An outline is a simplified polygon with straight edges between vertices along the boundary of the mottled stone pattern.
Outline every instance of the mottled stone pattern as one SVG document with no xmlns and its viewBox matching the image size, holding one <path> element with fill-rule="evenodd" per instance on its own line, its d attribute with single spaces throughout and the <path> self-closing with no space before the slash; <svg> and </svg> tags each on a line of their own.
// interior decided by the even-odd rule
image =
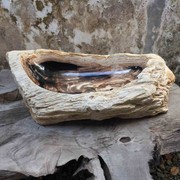
<svg viewBox="0 0 180 180">
<path fill-rule="evenodd" d="M 5 53 L 10 50 L 43 48 L 58 49 L 65 51 L 88 53 L 108 54 L 129 52 L 130 53 L 150 53 L 152 52 L 161 55 L 166 61 L 168 65 L 174 72 L 177 78 L 176 82 L 180 85 L 180 7 L 180 0 L 93 0 L 23 0 L 0 0 L 0 65 L 0 69 L 8 66 L 5 60 Z"/>
</svg>

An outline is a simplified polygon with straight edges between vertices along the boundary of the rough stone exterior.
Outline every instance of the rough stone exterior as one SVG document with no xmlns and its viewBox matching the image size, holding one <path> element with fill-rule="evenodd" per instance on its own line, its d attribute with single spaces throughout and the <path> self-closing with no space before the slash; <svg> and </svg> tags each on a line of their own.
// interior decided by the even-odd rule
<svg viewBox="0 0 180 180">
<path fill-rule="evenodd" d="M 180 0 L 92 0 L 20 0 L 0 0 L 0 69 L 8 66 L 5 60 L 5 53 L 10 50 L 46 48 L 55 49 L 60 49 L 64 51 L 105 54 L 120 53 L 128 52 L 131 53 L 150 53 L 152 52 L 160 55 L 166 60 L 167 64 L 174 72 L 177 78 L 176 82 L 180 85 L 180 7 Z"/>
</svg>

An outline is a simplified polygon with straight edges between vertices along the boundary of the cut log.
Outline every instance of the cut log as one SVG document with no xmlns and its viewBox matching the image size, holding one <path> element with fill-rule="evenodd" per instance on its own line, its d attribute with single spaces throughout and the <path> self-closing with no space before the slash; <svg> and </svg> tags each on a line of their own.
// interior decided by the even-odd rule
<svg viewBox="0 0 180 180">
<path fill-rule="evenodd" d="M 0 162 L 1 178 L 3 172 L 10 171 L 38 177 L 54 173 L 58 168 L 68 164 L 73 161 L 79 161 L 80 157 L 90 160 L 88 163 L 83 162 L 74 175 L 81 172 L 84 169 L 93 174 L 95 180 L 103 179 L 112 180 L 152 180 L 149 171 L 148 163 L 152 156 L 155 146 L 158 145 L 161 154 L 180 151 L 180 114 L 179 110 L 180 104 L 180 87 L 174 86 L 170 92 L 169 110 L 166 114 L 162 114 L 154 117 L 123 121 L 125 120 L 114 119 L 103 121 L 91 121 L 65 122 L 58 125 L 46 126 L 41 126 L 33 121 L 26 107 L 22 105 L 22 101 L 12 102 L 7 104 L 1 104 L 0 109 Z M 11 112 L 16 112 L 12 116 Z"/>
<path fill-rule="evenodd" d="M 98 55 L 94 55 L 71 53 L 67 53 L 59 51 L 49 50 L 38 50 L 34 51 L 13 51 L 7 53 L 7 59 L 10 65 L 12 71 L 19 86 L 20 91 L 26 103 L 30 110 L 32 116 L 35 121 L 41 124 L 52 124 L 65 121 L 89 119 L 96 120 L 102 120 L 115 117 L 122 118 L 138 118 L 146 116 L 153 116 L 160 113 L 167 112 L 168 108 L 168 99 L 169 89 L 174 81 L 174 75 L 168 68 L 162 58 L 156 55 L 150 54 L 143 55 L 131 54 Z"/>
</svg>

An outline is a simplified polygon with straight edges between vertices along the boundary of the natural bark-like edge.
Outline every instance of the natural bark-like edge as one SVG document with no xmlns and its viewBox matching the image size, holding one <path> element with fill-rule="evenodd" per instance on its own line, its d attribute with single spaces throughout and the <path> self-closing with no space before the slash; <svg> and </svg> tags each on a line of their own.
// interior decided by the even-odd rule
<svg viewBox="0 0 180 180">
<path fill-rule="evenodd" d="M 150 54 L 142 55 L 123 53 L 125 54 L 105 55 L 104 56 L 98 55 L 92 55 L 72 53 L 67 53 L 59 51 L 47 50 L 38 50 L 34 51 L 13 51 L 7 53 L 7 58 L 17 82 L 18 82 L 20 91 L 23 96 L 26 103 L 30 108 L 31 113 L 35 121 L 41 124 L 52 124 L 71 120 L 92 119 L 97 120 L 108 119 L 113 117 L 128 118 L 137 118 L 147 116 L 153 116 L 159 113 L 166 112 L 168 109 L 167 105 L 168 101 L 168 92 L 174 80 L 174 76 L 165 64 L 164 60 L 157 55 Z M 73 61 L 80 62 L 79 58 L 83 59 L 87 57 L 87 63 L 94 62 L 93 57 L 97 58 L 99 64 L 108 64 L 109 57 L 113 57 L 118 64 L 120 56 L 123 64 L 125 57 L 127 58 L 127 63 L 131 63 L 132 60 L 139 61 L 141 62 L 143 59 L 147 62 L 146 67 L 143 72 L 139 74 L 138 79 L 133 81 L 125 86 L 124 88 L 112 90 L 111 92 L 101 92 L 89 93 L 84 96 L 80 94 L 73 96 L 69 94 L 57 93 L 49 91 L 38 86 L 31 81 L 25 72 L 20 62 L 22 55 L 29 55 L 31 56 L 35 53 L 42 53 L 59 54 L 60 58 L 69 57 L 73 57 Z M 130 92 L 132 97 L 129 99 L 126 92 Z M 72 102 L 72 97 L 74 102 L 78 103 L 78 108 Z M 127 108 L 127 102 L 130 102 L 129 106 Z M 104 101 L 104 97 L 106 97 L 107 101 Z M 145 104 L 140 103 L 139 102 L 145 102 Z M 135 94 L 133 89 L 136 89 Z M 141 107 L 140 110 L 136 107 Z M 113 105 L 109 104 L 110 101 Z M 97 96 L 99 100 L 96 100 Z M 93 95 L 94 99 L 91 98 Z"/>
</svg>

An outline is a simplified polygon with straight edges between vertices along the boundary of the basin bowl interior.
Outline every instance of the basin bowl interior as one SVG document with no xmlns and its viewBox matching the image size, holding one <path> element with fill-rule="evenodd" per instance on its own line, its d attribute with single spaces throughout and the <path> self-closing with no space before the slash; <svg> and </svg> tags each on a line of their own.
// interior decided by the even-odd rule
<svg viewBox="0 0 180 180">
<path fill-rule="evenodd" d="M 63 59 L 57 56 L 51 55 L 46 56 L 41 54 L 35 57 L 28 58 L 22 61 L 23 66 L 25 71 L 30 79 L 37 85 L 48 90 L 57 92 L 62 93 L 66 93 L 73 94 L 89 92 L 106 91 L 110 91 L 115 88 L 119 88 L 124 86 L 132 81 L 137 78 L 139 73 L 143 70 L 144 66 L 140 64 L 132 63 L 127 64 L 117 63 L 109 65 L 103 65 L 96 63 L 82 63 L 74 61 Z M 113 61 L 113 59 L 109 58 L 109 61 Z"/>
</svg>

